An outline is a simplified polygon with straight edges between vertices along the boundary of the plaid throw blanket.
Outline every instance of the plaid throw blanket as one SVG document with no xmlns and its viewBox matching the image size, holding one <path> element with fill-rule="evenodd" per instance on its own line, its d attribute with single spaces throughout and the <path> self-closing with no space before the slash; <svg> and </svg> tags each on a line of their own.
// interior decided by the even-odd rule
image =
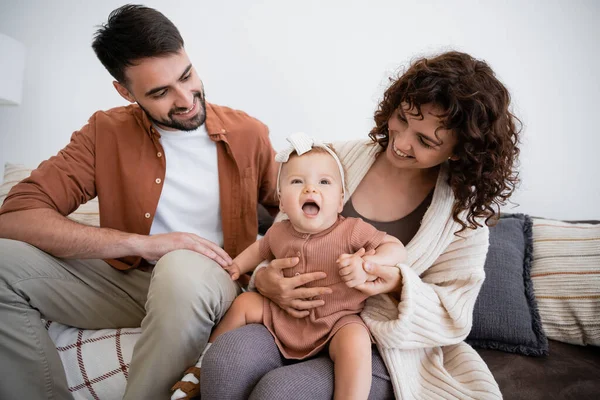
<svg viewBox="0 0 600 400">
<path fill-rule="evenodd" d="M 123 397 L 128 376 L 128 372 L 134 346 L 140 335 L 141 328 L 106 329 L 102 330 L 83 330 L 48 321 L 46 327 L 51 338 L 55 343 L 65 370 L 69 388 L 75 400 L 119 400 Z"/>
</svg>

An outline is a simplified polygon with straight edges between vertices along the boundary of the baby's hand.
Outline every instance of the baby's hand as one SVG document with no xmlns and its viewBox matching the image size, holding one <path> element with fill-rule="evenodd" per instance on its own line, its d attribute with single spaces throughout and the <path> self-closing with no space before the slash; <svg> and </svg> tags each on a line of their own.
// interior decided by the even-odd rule
<svg viewBox="0 0 600 400">
<path fill-rule="evenodd" d="M 366 273 L 363 267 L 363 257 L 365 254 L 365 249 L 361 248 L 355 254 L 342 254 L 336 261 L 338 265 L 341 278 L 346 284 L 348 287 L 353 288 L 366 282 L 367 281 L 372 281 L 376 279 L 376 277 Z"/>
<path fill-rule="evenodd" d="M 240 270 L 238 266 L 234 261 L 231 265 L 224 267 L 223 267 L 229 274 L 232 280 L 238 280 L 238 279 L 240 276 Z"/>
</svg>

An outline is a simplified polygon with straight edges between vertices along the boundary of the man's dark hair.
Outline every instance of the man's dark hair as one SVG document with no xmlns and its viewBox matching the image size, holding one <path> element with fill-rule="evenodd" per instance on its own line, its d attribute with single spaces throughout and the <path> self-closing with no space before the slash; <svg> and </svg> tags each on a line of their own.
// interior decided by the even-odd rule
<svg viewBox="0 0 600 400">
<path fill-rule="evenodd" d="M 110 13 L 107 23 L 102 25 L 95 33 L 92 47 L 100 61 L 112 76 L 120 83 L 126 84 L 125 69 L 130 66 L 135 65 L 136 61 L 148 57 L 159 57 L 175 53 L 182 49 L 184 42 L 176 26 L 166 17 L 161 13 L 154 9 L 140 5 L 132 5 L 128 4 L 116 9 Z"/>
</svg>

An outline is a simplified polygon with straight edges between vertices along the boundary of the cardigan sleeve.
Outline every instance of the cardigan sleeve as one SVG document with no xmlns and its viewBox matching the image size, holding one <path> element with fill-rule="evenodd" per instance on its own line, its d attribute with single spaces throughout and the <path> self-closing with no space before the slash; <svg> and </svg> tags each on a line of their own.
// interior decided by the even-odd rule
<svg viewBox="0 0 600 400">
<path fill-rule="evenodd" d="M 489 243 L 489 229 L 485 226 L 474 230 L 469 229 L 456 236 L 446 249 L 431 266 L 419 276 L 407 265 L 399 265 L 402 277 L 402 285 L 399 303 L 386 295 L 375 296 L 367 300 L 367 305 L 361 315 L 380 346 L 384 348 L 411 349 L 425 348 L 455 344 L 464 340 L 470 331 L 472 324 L 472 317 L 474 305 L 485 276 L 484 265 Z"/>
</svg>

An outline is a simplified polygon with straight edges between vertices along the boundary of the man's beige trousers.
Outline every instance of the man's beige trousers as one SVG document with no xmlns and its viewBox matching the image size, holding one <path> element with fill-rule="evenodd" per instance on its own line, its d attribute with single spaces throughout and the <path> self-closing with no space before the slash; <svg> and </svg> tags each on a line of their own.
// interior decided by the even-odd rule
<svg viewBox="0 0 600 400">
<path fill-rule="evenodd" d="M 240 290 L 223 269 L 213 261 L 197 253 L 185 250 L 174 251 L 161 258 L 151 273 L 135 270 L 121 272 L 101 260 L 74 260 L 58 259 L 26 243 L 0 238 L 0 399 L 72 399 L 58 353 L 45 328 L 41 322 L 41 318 L 84 329 L 124 328 L 142 326 L 142 334 L 134 349 L 125 399 L 167 399 L 169 388 L 180 378 L 187 367 L 195 364 L 207 342 L 213 326 L 221 319 Z"/>
</svg>

